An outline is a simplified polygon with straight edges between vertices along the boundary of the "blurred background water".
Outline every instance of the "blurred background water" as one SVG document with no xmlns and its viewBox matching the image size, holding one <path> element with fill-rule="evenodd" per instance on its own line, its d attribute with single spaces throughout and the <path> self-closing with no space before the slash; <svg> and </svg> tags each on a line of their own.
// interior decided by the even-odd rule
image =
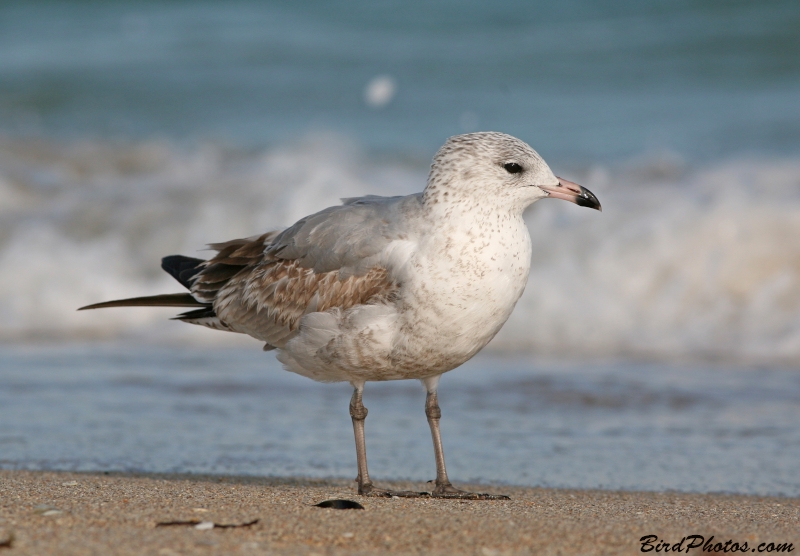
<svg viewBox="0 0 800 556">
<path fill-rule="evenodd" d="M 496 391 L 515 393 L 522 382 L 540 408 L 507 420 L 502 404 L 468 405 L 470 372 L 450 376 L 455 421 L 476 422 L 445 437 L 462 478 L 559 485 L 800 493 L 793 481 L 800 448 L 796 434 L 800 353 L 800 6 L 797 2 L 484 2 L 359 2 L 2 2 L 0 11 L 0 391 L 25 405 L 2 403 L 0 466 L 123 468 L 307 474 L 331 451 L 352 452 L 349 433 L 315 436 L 312 420 L 299 430 L 314 441 L 292 447 L 291 464 L 267 463 L 263 454 L 250 463 L 222 464 L 230 445 L 160 441 L 158 421 L 175 418 L 169 411 L 147 415 L 146 403 L 127 404 L 118 421 L 126 436 L 113 435 L 102 392 L 122 403 L 132 391 L 113 387 L 116 373 L 140 376 L 166 399 L 176 395 L 172 381 L 190 380 L 189 363 L 166 346 L 182 345 L 197 352 L 197 381 L 209 380 L 223 362 L 210 350 L 256 349 L 253 341 L 168 321 L 170 310 L 121 310 L 76 314 L 75 307 L 110 298 L 178 291 L 178 286 L 158 268 L 160 256 L 173 253 L 202 256 L 203 245 L 287 225 L 348 195 L 410 193 L 423 188 L 430 157 L 449 135 L 489 128 L 517 135 L 539 150 L 557 174 L 590 187 L 603 202 L 603 214 L 556 202 L 540 202 L 526 214 L 535 245 L 530 284 L 514 315 L 475 366 L 505 369 Z M 486 466 L 487 457 L 515 463 L 521 455 L 540 455 L 484 430 L 491 420 L 536 440 L 536 425 L 570 415 L 565 429 L 597 449 L 550 454 L 552 465 L 539 473 Z M 553 403 L 560 389 L 604 392 L 600 375 L 623 384 L 614 396 L 637 399 L 639 383 L 654 401 L 605 406 Z M 691 465 L 649 465 L 621 447 L 639 442 L 652 431 L 651 449 L 693 458 Z M 241 370 L 226 369 L 226 380 L 248 380 L 261 364 L 268 382 L 280 374 L 271 354 L 234 357 Z M 670 406 L 671 388 L 697 380 L 716 401 Z M 247 418 L 267 419 L 221 402 L 217 435 Z M 407 385 L 378 386 L 397 427 Z M 347 393 L 297 385 L 308 396 L 336 396 L 345 419 Z M 710 410 L 748 406 L 742 413 L 720 409 L 721 428 L 697 424 Z M 60 390 L 61 380 L 78 384 L 86 371 L 88 389 Z M 724 461 L 722 480 L 697 471 Z M 346 466 L 321 465 L 319 474 L 349 474 Z M 693 449 L 719 440 L 734 452 Z M 387 445 L 371 450 L 371 462 L 392 452 Z M 386 462 L 391 476 L 418 476 Z M 570 364 L 544 367 L 533 355 Z M 157 444 L 167 452 L 136 459 Z M 767 395 L 756 387 L 766 375 L 770 379 Z M 487 454 L 469 457 L 478 441 Z M 290 410 L 306 418 L 300 402 Z"/>
</svg>

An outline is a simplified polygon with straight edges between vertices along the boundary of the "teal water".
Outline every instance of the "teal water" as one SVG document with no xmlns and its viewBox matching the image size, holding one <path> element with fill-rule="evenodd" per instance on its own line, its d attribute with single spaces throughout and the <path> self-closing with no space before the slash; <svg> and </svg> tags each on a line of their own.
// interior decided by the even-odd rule
<svg viewBox="0 0 800 556">
<path fill-rule="evenodd" d="M 246 147 L 280 143 L 314 129 L 332 130 L 351 137 L 371 150 L 419 154 L 425 158 L 451 134 L 480 129 L 500 129 L 539 145 L 548 160 L 588 162 L 632 157 L 648 150 L 668 149 L 690 159 L 706 160 L 741 152 L 798 154 L 800 147 L 800 6 L 792 0 L 757 2 L 654 2 L 573 0 L 559 3 L 514 1 L 504 2 L 249 2 L 50 2 L 44 1 L 4 2 L 0 9 L 0 130 L 8 134 L 141 138 L 160 136 L 178 140 L 211 138 Z M 396 83 L 396 95 L 382 110 L 372 110 L 363 101 L 363 91 L 371 79 L 386 74 Z"/>
<path fill-rule="evenodd" d="M 443 377 L 440 389 L 443 438 L 451 480 L 555 487 L 730 492 L 800 496 L 800 428 L 800 376 L 786 369 L 632 364 L 570 365 L 481 356 Z M 271 354 L 240 350 L 135 349 L 110 345 L 44 349 L 3 349 L 0 358 L 0 467 L 14 469 L 104 470 L 328 477 L 355 477 L 354 443 L 348 409 L 350 386 L 343 384 L 318 384 L 281 370 Z M 370 471 L 375 480 L 405 478 L 427 482 L 435 473 L 430 435 L 424 413 L 424 390 L 415 380 L 367 385 L 364 400 L 370 412 L 366 425 Z"/>
</svg>

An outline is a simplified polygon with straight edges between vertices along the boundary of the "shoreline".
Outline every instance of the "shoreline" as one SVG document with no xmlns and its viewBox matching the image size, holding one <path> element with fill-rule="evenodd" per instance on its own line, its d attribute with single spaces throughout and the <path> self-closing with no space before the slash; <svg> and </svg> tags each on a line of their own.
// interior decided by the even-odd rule
<svg viewBox="0 0 800 556">
<path fill-rule="evenodd" d="M 506 554 L 642 554 L 640 539 L 648 534 L 673 544 L 690 535 L 701 535 L 705 541 L 748 543 L 748 553 L 762 543 L 792 543 L 794 550 L 800 549 L 800 498 L 722 494 L 580 490 L 527 487 L 463 485 L 459 487 L 510 495 L 510 501 L 480 501 L 366 498 L 355 494 L 354 482 L 344 479 L 326 479 L 105 472 L 67 472 L 0 470 L 0 554 L 222 554 L 473 554 L 487 556 Z M 366 510 L 321 509 L 313 505 L 327 499 L 347 499 L 361 503 Z M 389 481 L 379 483 L 400 489 L 425 490 L 425 483 Z M 170 522 L 191 522 L 185 525 L 156 526 Z M 11 548 L 2 546 L 11 537 Z M 224 528 L 218 525 L 245 525 Z M 199 529 L 190 523 L 203 523 Z M 689 553 L 702 553 L 699 547 Z"/>
</svg>

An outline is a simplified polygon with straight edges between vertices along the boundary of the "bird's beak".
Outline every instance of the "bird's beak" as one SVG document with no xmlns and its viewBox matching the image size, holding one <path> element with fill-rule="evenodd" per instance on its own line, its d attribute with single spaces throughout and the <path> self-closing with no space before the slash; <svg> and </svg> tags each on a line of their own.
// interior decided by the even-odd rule
<svg viewBox="0 0 800 556">
<path fill-rule="evenodd" d="M 548 193 L 550 197 L 566 200 L 574 203 L 578 205 L 587 207 L 602 211 L 601 204 L 595 195 L 587 189 L 577 184 L 558 177 L 557 178 L 559 182 L 556 186 L 538 186 L 543 190 Z"/>
</svg>

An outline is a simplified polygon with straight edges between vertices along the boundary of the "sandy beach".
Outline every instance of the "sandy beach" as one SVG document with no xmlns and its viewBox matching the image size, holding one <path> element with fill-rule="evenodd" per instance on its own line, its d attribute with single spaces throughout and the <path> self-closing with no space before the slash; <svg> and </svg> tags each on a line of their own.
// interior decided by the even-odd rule
<svg viewBox="0 0 800 556">
<path fill-rule="evenodd" d="M 464 501 L 421 499 L 379 499 L 356 496 L 351 481 L 216 476 L 0 471 L 0 553 L 12 555 L 75 554 L 156 554 L 166 556 L 182 554 L 473 554 L 485 556 L 508 554 L 641 554 L 641 537 L 654 534 L 653 551 L 664 539 L 672 544 L 692 535 L 702 535 L 704 543 L 730 542 L 727 549 L 747 543 L 747 551 L 790 542 L 796 551 L 800 545 L 800 499 L 735 495 L 605 491 L 475 486 L 471 488 L 510 495 L 511 501 Z M 364 510 L 322 509 L 313 505 L 326 499 L 349 499 L 363 504 Z M 424 490 L 425 484 L 393 483 L 396 488 Z M 179 525 L 158 525 L 181 521 L 190 523 Z M 699 540 L 686 539 L 683 548 Z"/>
</svg>

